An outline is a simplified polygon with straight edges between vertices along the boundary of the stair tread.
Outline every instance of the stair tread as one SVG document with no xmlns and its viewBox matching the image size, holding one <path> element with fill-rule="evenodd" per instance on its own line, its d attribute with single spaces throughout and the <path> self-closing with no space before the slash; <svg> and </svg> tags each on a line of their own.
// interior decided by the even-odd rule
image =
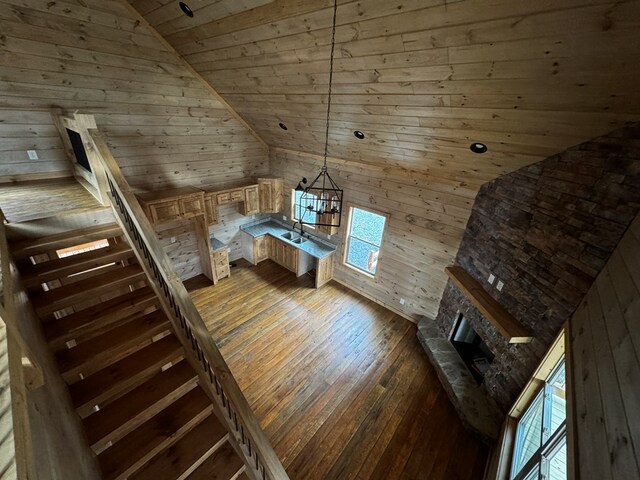
<svg viewBox="0 0 640 480">
<path fill-rule="evenodd" d="M 92 227 L 88 227 L 36 238 L 32 238 L 12 244 L 11 249 L 13 258 L 17 260 L 23 259 L 38 254 L 82 244 L 97 240 L 119 236 L 123 233 L 117 222 L 99 225 Z"/>
<path fill-rule="evenodd" d="M 119 243 L 117 244 L 61 258 L 57 258 L 49 261 L 35 264 L 28 263 L 20 268 L 21 274 L 24 284 L 28 287 L 34 286 L 45 282 L 64 277 L 124 259 L 132 255 L 131 247 L 125 243 Z"/>
<path fill-rule="evenodd" d="M 176 442 L 212 413 L 213 407 L 211 401 L 201 388 L 197 387 L 177 400 L 104 451 L 98 457 L 104 480 L 112 480 L 122 478 L 136 470 L 152 459 L 154 455 L 162 451 Z M 210 442 L 215 443 L 227 434 L 222 428 L 216 432 L 219 438 L 209 438 Z"/>
<path fill-rule="evenodd" d="M 135 264 L 111 270 L 105 273 L 96 275 L 83 280 L 81 289 L 77 283 L 68 284 L 33 296 L 33 304 L 36 311 L 40 316 L 71 306 L 79 301 L 93 297 L 103 290 L 122 286 L 135 283 L 146 278 L 142 269 L 139 265 Z"/>
<path fill-rule="evenodd" d="M 235 476 L 244 465 L 243 462 L 229 442 L 227 442 L 213 453 L 192 473 L 187 478 L 187 480 L 229 480 Z"/>
<path fill-rule="evenodd" d="M 146 382 L 83 420 L 83 423 L 90 445 L 94 446 L 102 442 L 114 441 L 148 418 L 194 386 L 197 374 L 186 360 L 182 360 L 166 370 L 157 374 Z"/>
<path fill-rule="evenodd" d="M 157 301 L 155 294 L 150 287 L 146 286 L 73 313 L 58 319 L 54 319 L 43 324 L 46 338 L 49 343 L 65 343 L 81 333 L 91 328 L 105 327 L 110 323 L 130 316 L 135 313 L 155 305 Z"/>
<path fill-rule="evenodd" d="M 109 355 L 112 363 L 117 360 L 117 351 L 124 352 L 141 343 L 143 339 L 148 339 L 168 329 L 170 324 L 169 320 L 162 310 L 157 310 L 142 317 L 135 318 L 104 333 L 78 345 L 70 349 L 59 352 L 56 356 L 60 372 L 64 375 L 76 370 L 89 361 L 98 362 L 100 358 Z"/>
<path fill-rule="evenodd" d="M 216 446 L 216 440 L 225 436 L 227 432 L 215 416 L 211 414 L 176 443 L 158 454 L 140 470 L 128 477 L 132 480 L 156 480 L 160 478 L 178 478 Z M 219 441 L 217 446 L 221 446 Z"/>
<path fill-rule="evenodd" d="M 178 360 L 183 354 L 181 345 L 174 335 L 170 335 L 142 349 L 70 386 L 69 389 L 74 405 L 81 416 L 86 416 L 95 405 L 99 405 L 104 402 L 135 387 L 151 376 L 164 365 Z"/>
</svg>

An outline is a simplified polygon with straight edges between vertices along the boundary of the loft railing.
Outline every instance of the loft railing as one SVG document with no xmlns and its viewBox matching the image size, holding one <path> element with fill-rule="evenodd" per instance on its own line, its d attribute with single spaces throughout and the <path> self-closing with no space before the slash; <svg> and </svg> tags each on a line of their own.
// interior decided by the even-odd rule
<svg viewBox="0 0 640 480">
<path fill-rule="evenodd" d="M 280 461 L 254 415 L 221 354 L 212 339 L 200 315 L 180 279 L 175 273 L 150 224 L 143 212 L 100 132 L 94 128 L 86 131 L 89 141 L 87 146 L 91 155 L 95 155 L 104 169 L 114 212 L 138 259 L 150 280 L 164 310 L 170 318 L 177 336 L 188 354 L 187 358 L 198 372 L 203 387 L 217 406 L 244 459 L 249 474 L 257 480 L 286 480 L 288 477 Z"/>
</svg>

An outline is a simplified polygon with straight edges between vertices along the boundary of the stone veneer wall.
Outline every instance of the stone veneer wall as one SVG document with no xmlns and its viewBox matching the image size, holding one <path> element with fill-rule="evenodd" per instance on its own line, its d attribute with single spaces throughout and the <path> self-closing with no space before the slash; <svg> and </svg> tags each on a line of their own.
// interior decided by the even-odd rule
<svg viewBox="0 0 640 480">
<path fill-rule="evenodd" d="M 508 410 L 562 326 L 579 304 L 640 208 L 640 125 L 634 125 L 577 146 L 557 155 L 499 178 L 484 185 L 477 196 L 456 260 L 494 296 L 512 315 L 533 332 L 535 339 L 531 344 L 510 344 L 491 326 L 449 280 L 436 319 L 436 325 L 445 337 L 449 336 L 458 311 L 463 313 L 497 356 L 485 378 L 484 387 L 504 411 Z M 501 292 L 489 284 L 487 278 L 491 272 L 506 285 Z"/>
</svg>

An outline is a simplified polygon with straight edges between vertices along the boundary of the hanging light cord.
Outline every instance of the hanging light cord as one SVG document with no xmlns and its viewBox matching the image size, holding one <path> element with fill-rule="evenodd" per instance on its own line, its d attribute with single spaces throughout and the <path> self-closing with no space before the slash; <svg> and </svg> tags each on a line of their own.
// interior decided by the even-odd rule
<svg viewBox="0 0 640 480">
<path fill-rule="evenodd" d="M 329 136 L 330 113 L 331 109 L 332 89 L 332 84 L 334 61 L 335 40 L 336 32 L 337 4 L 337 0 L 334 0 L 334 7 L 333 12 L 332 33 L 331 50 L 330 59 L 329 85 L 328 94 L 327 109 L 325 138 L 324 161 L 323 171 L 327 169 L 328 144 Z"/>
</svg>

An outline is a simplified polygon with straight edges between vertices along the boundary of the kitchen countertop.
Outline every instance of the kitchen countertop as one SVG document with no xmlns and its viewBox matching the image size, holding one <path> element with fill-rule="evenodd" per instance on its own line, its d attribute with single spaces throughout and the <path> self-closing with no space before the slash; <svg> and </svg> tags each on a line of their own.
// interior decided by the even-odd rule
<svg viewBox="0 0 640 480">
<path fill-rule="evenodd" d="M 212 236 L 211 235 L 210 240 L 212 251 L 216 251 L 222 249 L 227 247 L 224 243 Z"/>
<path fill-rule="evenodd" d="M 323 241 L 305 233 L 305 237 L 308 241 L 301 244 L 297 244 L 282 237 L 281 235 L 292 230 L 290 226 L 283 224 L 272 219 L 267 219 L 242 225 L 240 229 L 254 238 L 268 234 L 280 240 L 301 250 L 318 259 L 322 259 L 336 251 L 336 247 L 328 242 Z"/>
</svg>

